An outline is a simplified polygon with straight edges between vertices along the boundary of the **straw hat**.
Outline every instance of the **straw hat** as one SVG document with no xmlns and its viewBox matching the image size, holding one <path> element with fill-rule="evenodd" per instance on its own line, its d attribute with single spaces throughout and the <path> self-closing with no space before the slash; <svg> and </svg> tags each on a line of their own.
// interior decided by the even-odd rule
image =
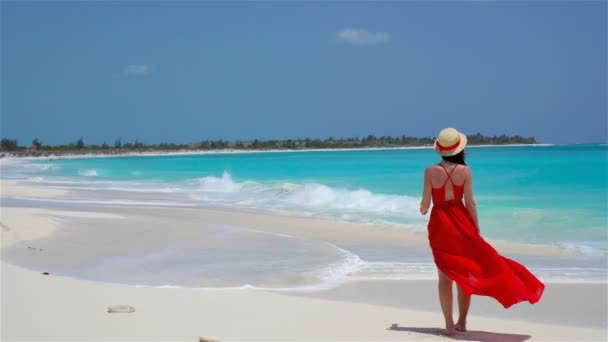
<svg viewBox="0 0 608 342">
<path fill-rule="evenodd" d="M 467 141 L 467 136 L 453 128 L 446 128 L 441 130 L 434 144 L 435 151 L 442 156 L 453 156 L 461 152 L 466 147 Z"/>
</svg>

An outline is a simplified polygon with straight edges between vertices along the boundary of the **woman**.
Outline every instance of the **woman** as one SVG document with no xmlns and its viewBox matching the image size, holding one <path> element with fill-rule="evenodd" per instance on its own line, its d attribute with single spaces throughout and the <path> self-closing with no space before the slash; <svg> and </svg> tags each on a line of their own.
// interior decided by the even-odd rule
<svg viewBox="0 0 608 342">
<path fill-rule="evenodd" d="M 439 298 L 445 320 L 446 334 L 452 334 L 455 330 L 466 331 L 466 320 L 472 294 L 490 296 L 499 301 L 505 308 L 522 301 L 537 302 L 543 293 L 544 285 L 522 265 L 501 255 L 480 236 L 477 210 L 473 193 L 473 182 L 471 170 L 465 163 L 464 150 L 468 141 L 465 135 L 452 128 L 446 128 L 440 132 L 434 146 L 435 150 L 442 158 L 441 162 L 426 168 L 424 176 L 424 188 L 420 211 L 424 216 L 428 211 L 432 198 L 433 205 L 428 226 L 429 241 L 438 270 L 439 280 L 438 284 Z M 458 295 L 459 319 L 455 325 L 452 316 L 452 281 L 457 283 Z"/>
</svg>

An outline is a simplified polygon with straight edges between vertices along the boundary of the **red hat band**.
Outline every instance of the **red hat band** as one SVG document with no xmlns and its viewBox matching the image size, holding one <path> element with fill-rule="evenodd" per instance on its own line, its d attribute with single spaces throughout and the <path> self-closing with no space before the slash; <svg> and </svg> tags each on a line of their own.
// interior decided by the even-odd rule
<svg viewBox="0 0 608 342">
<path fill-rule="evenodd" d="M 455 144 L 448 146 L 442 146 L 438 141 L 437 143 L 437 147 L 438 147 L 440 151 L 447 151 L 452 150 L 458 147 L 460 143 L 460 137 Z"/>
</svg>

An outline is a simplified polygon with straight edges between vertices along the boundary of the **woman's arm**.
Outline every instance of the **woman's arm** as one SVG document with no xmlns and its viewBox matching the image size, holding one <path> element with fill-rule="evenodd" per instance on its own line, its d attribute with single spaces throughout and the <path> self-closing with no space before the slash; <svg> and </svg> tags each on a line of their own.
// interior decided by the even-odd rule
<svg viewBox="0 0 608 342">
<path fill-rule="evenodd" d="M 466 174 L 464 186 L 464 193 L 465 205 L 474 223 L 478 233 L 480 232 L 479 226 L 477 210 L 476 204 L 473 193 L 473 185 L 472 174 L 471 170 L 467 166 L 466 170 Z"/>
<path fill-rule="evenodd" d="M 429 173 L 430 171 L 428 167 L 425 171 L 424 178 L 423 194 L 421 203 L 420 208 L 420 212 L 423 216 L 427 213 L 430 206 L 431 198 L 432 186 Z"/>
</svg>

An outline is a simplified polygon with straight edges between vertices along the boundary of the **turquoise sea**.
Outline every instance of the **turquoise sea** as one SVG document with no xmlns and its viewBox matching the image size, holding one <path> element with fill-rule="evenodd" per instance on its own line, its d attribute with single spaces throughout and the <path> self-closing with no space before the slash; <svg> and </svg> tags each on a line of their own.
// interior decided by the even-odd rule
<svg viewBox="0 0 608 342">
<path fill-rule="evenodd" d="M 424 168 L 440 160 L 430 148 L 412 149 L 239 153 L 226 153 L 41 160 L 5 163 L 2 172 L 2 178 L 17 178 L 58 188 L 127 191 L 131 193 L 157 193 L 166 195 L 157 205 L 184 206 L 224 206 L 249 210 L 283 212 L 369 224 L 379 223 L 391 229 L 425 230 L 428 217 L 418 214 Z M 551 277 L 574 281 L 606 281 L 606 260 L 608 244 L 608 146 L 596 145 L 473 147 L 467 149 L 466 161 L 472 169 L 482 233 L 487 239 L 555 246 L 572 249 L 581 257 L 559 263 L 543 260 L 530 259 L 531 267 L 550 270 Z M 379 253 L 361 248 L 351 252 L 360 257 L 375 258 L 389 269 L 390 262 L 403 262 L 404 256 L 395 251 Z M 130 199 L 105 199 L 98 204 L 146 205 L 145 201 Z M 428 266 L 430 260 L 421 260 Z M 559 265 L 569 265 L 562 270 Z"/>
</svg>

